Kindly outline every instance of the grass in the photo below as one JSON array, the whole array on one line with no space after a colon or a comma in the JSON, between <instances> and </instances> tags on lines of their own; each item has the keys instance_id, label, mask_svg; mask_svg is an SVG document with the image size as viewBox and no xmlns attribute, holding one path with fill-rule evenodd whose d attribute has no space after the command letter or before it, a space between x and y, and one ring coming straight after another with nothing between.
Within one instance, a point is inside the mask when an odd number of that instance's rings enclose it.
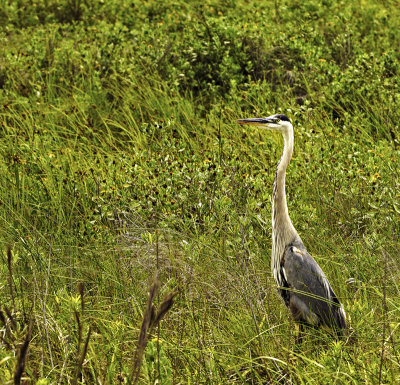
<instances>
[{"instance_id":1,"label":"grass","mask_svg":"<svg viewBox=\"0 0 400 385\"><path fill-rule=\"evenodd\" d=\"M0 79L0 245L3 251L0 269L3 295L0 301L0 383L23 383L52 384L77 383L122 384L132 381L136 347L145 315L148 287L157 271L161 285L153 303L157 310L168 293L178 292L172 308L146 338L139 384L177 384L182 383L393 384L400 380L399 211L399 52L397 48L399 13L394 3L325 2L237 3L207 1L201 8L194 2L111 2L33 2L23 7L8 1L1 12ZM271 195L274 170L283 145L279 136L238 126L234 119L278 112L288 114L295 126L295 152L286 176L289 213L306 246L325 271L348 316L351 328L345 339L337 341L324 330L307 329L302 347L296 349L294 323L279 297L270 273Z\"/></svg>"}]
</instances>

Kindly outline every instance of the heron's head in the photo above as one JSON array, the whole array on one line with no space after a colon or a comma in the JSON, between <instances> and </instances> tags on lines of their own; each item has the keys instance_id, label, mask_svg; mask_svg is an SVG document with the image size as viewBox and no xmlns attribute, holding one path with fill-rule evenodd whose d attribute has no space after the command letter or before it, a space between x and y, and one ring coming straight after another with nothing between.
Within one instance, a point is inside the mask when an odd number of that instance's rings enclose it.
<instances>
[{"instance_id":1,"label":"heron's head","mask_svg":"<svg viewBox=\"0 0 400 385\"><path fill-rule=\"evenodd\" d=\"M291 127L292 127L291 123L289 119L286 115L280 114L275 114L277 115L272 115L268 117L259 118L255 118L241 119L237 120L238 123L243 125L245 124L250 125L254 125L261 128L266 128L272 130L281 131L285 131Z\"/></svg>"}]
</instances>

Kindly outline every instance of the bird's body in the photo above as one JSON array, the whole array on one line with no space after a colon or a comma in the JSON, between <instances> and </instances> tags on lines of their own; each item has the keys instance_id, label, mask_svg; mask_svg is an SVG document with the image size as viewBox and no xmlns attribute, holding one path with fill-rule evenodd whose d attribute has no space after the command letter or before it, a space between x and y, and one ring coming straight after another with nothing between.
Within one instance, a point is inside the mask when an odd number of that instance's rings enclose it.
<instances>
[{"instance_id":1,"label":"bird's body","mask_svg":"<svg viewBox=\"0 0 400 385\"><path fill-rule=\"evenodd\" d=\"M285 181L286 169L292 156L294 143L293 127L286 115L274 115L266 118L242 119L237 121L242 124L250 124L279 131L283 134L284 142L284 147L281 159L278 163L275 174L272 199L272 245L271 268L274 278L284 302L289 308L295 320L299 322L315 325L326 325L338 331L346 328L346 317L343 309L320 266L307 251L300 237L291 222L288 212L285 190Z\"/></svg>"}]
</instances>

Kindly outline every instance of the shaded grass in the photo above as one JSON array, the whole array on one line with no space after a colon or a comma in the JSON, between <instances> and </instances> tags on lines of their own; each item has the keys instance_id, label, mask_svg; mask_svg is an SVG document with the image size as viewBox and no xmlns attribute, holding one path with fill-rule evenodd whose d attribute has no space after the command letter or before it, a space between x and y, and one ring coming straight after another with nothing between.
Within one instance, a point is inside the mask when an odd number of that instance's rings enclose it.
<instances>
[{"instance_id":1,"label":"shaded grass","mask_svg":"<svg viewBox=\"0 0 400 385\"><path fill-rule=\"evenodd\" d=\"M0 151L0 244L3 250L1 268L4 295L0 303L1 324L0 377L12 381L18 362L17 354L26 339L30 314L35 321L25 365L25 376L43 383L127 383L134 363L134 351L140 331L148 279L158 267L161 283L160 296L177 289L182 293L164 320L155 339L149 339L140 369L142 383L225 383L390 384L398 381L400 371L398 222L399 206L399 156L396 127L397 111L395 50L389 50L398 32L389 32L396 16L374 3L362 10L331 4L319 9L312 1L297 6L287 5L287 12L265 6L255 17L265 20L265 12L272 11L279 27L271 35L271 48L246 29L247 45L258 75L245 82L225 72L232 62L219 66L219 76L236 80L222 94L211 77L206 88L201 81L193 91L188 85L192 79L181 65L186 84L175 83L167 61L174 57L179 65L179 40L164 57L156 74L132 59L132 67L124 66L131 58L126 29L104 22L102 31L63 24L57 31L51 23L37 28L37 34L26 47L25 31L9 33L5 59L10 69L3 82ZM295 125L295 151L286 179L290 215L304 242L328 276L349 317L351 328L346 338L337 342L324 331L308 329L300 350L295 349L294 324L280 300L269 271L270 239L270 196L275 165L281 153L282 139L256 130L245 130L232 122L237 118L275 113L288 113ZM218 19L211 14L226 11L211 3L202 17L193 13L198 35L207 32L209 40L193 47L197 50L209 48L204 57L220 54L230 60L226 50L218 45L226 37L232 50L239 24L225 31L224 22L235 20L231 13ZM340 31L353 10L373 24L376 9L379 20L387 16L387 29L379 29L377 46L366 28ZM326 18L337 11L341 15L331 24L325 23L323 40L309 28L314 15ZM141 52L145 64L160 47L156 36L149 33ZM166 10L147 3L142 16L151 11L156 20ZM31 51L44 45L43 57L36 57ZM265 53L275 54L265 70ZM303 28L291 40L289 35L303 22ZM103 49L98 57L91 38ZM16 46L23 54L15 63Z\"/></svg>"},{"instance_id":2,"label":"shaded grass","mask_svg":"<svg viewBox=\"0 0 400 385\"><path fill-rule=\"evenodd\" d=\"M195 119L195 112L188 109L183 123L178 119L162 127L145 125L154 136L145 135L136 144L129 130L91 133L77 141L78 121L70 121L67 133L41 133L44 143L27 135L14 140L31 145L34 152L24 150L24 145L13 146L19 157L9 160L8 182L12 184L11 194L3 194L3 239L13 239L13 281L17 302L15 311L35 303L42 328L35 331L50 343L32 348L28 362L33 379L51 372L54 379L63 381L73 375L80 332L73 315L83 300L75 288L83 281L87 290L84 321L93 330L82 372L85 381L123 382L129 372L146 294L146 282L156 266L156 230L159 234L159 261L164 293L179 287L182 294L160 330L161 351L150 340L142 368L143 381L152 382L160 372L166 382L190 377L195 382L256 383L289 381L311 383L356 382L389 382L397 378L399 353L396 347L398 337L398 278L396 204L392 199L397 180L386 160L390 156L395 163L399 154L383 142L373 143L365 135L356 143L349 134L333 135L334 126L329 119L323 129L317 111L291 111L295 119L308 120L307 127L297 126L295 155L288 172L288 198L291 215L303 239L330 279L350 318L351 330L347 341L336 342L325 334L310 329L300 353L294 353L293 323L278 296L269 272L270 227L269 200L275 162L279 156L281 143L256 131L245 132L227 122L237 116L227 110L220 115L210 115L204 127ZM168 92L158 90L158 106L168 99ZM189 130L183 139L179 134L191 119L194 130ZM177 116L188 102L182 101L173 113ZM133 89L126 89L131 101L138 97ZM221 139L212 131L212 127L221 127Z\"/></svg>"}]
</instances>

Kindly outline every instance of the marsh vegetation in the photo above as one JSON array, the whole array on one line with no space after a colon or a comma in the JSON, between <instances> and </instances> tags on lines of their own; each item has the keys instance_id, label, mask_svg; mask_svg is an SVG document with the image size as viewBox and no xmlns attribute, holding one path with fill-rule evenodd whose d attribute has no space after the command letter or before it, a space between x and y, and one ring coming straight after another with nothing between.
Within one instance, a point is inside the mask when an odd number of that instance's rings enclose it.
<instances>
[{"instance_id":1,"label":"marsh vegetation","mask_svg":"<svg viewBox=\"0 0 400 385\"><path fill-rule=\"evenodd\" d=\"M203 1L104 1L3 1L0 13L0 234L1 258L0 341L0 383L65 384L123 384L133 380L136 348L148 298L146 294L157 270L160 287L153 299L156 310L167 294L176 293L173 305L146 339L139 384L393 384L400 381L400 259L399 255L400 173L399 129L400 113L400 15L396 2L358 1ZM308 330L300 349L295 349L294 323L277 292L270 272L272 180L282 146L281 137L235 124L234 119L280 113L290 116L295 128L295 152L286 176L290 216L308 249L326 273L350 320L349 336L339 341L323 330Z\"/></svg>"}]
</instances>

